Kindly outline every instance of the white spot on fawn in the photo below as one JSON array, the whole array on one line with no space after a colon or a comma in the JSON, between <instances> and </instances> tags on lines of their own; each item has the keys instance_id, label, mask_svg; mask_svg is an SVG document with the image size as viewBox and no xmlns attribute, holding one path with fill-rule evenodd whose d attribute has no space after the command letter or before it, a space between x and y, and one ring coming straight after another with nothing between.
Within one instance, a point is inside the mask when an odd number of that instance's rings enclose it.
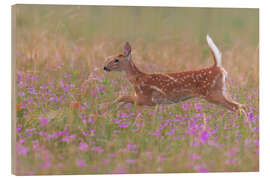
<instances>
[{"instance_id":1,"label":"white spot on fawn","mask_svg":"<svg viewBox=\"0 0 270 180\"><path fill-rule=\"evenodd\" d=\"M227 73L222 67L222 85L223 83L222 90L224 95L225 95L226 89L226 79Z\"/></svg>"},{"instance_id":2,"label":"white spot on fawn","mask_svg":"<svg viewBox=\"0 0 270 180\"><path fill-rule=\"evenodd\" d=\"M150 85L150 89L151 88L159 92L164 95L166 95L166 93L161 89L156 86Z\"/></svg>"},{"instance_id":3,"label":"white spot on fawn","mask_svg":"<svg viewBox=\"0 0 270 180\"><path fill-rule=\"evenodd\" d=\"M167 74L161 74L164 76L175 82L177 82L177 79L176 79L171 76Z\"/></svg>"},{"instance_id":4,"label":"white spot on fawn","mask_svg":"<svg viewBox=\"0 0 270 180\"><path fill-rule=\"evenodd\" d=\"M215 86L216 82L216 80L214 79L210 87L213 88Z\"/></svg>"}]
</instances>

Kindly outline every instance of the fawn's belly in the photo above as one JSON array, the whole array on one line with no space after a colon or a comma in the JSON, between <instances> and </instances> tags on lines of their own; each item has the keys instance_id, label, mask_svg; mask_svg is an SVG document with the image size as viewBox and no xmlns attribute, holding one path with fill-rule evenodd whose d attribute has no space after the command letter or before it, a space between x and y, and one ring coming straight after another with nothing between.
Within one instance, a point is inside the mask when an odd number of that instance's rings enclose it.
<instances>
[{"instance_id":1,"label":"fawn's belly","mask_svg":"<svg viewBox=\"0 0 270 180\"><path fill-rule=\"evenodd\" d=\"M139 104L146 105L151 105L149 106L160 104L173 104L181 102L187 100L196 96L192 88L188 89L184 88L163 88L158 86L150 85L148 86L143 87L145 88L135 88L136 92L137 97L138 95Z\"/></svg>"},{"instance_id":2,"label":"fawn's belly","mask_svg":"<svg viewBox=\"0 0 270 180\"><path fill-rule=\"evenodd\" d=\"M166 94L166 95L156 91L153 91L151 99L154 105L155 104L172 104L181 102L189 99L193 97L192 93L186 91L181 93L170 93Z\"/></svg>"}]
</instances>

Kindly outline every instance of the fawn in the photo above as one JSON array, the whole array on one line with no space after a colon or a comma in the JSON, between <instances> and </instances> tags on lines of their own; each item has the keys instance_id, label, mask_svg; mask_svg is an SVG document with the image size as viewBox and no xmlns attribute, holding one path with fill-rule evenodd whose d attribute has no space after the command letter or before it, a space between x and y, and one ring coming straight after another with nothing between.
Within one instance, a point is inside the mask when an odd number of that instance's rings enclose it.
<instances>
[{"instance_id":1,"label":"fawn","mask_svg":"<svg viewBox=\"0 0 270 180\"><path fill-rule=\"evenodd\" d=\"M196 97L202 98L211 103L217 104L235 112L237 111L246 113L243 105L233 101L228 92L226 86L226 81L227 73L222 66L222 57L221 53L208 34L206 38L215 63L210 67L197 70L187 71L175 73L157 74L151 74L145 73L139 70L134 63L131 56L131 46L127 41L124 46L124 53L109 58L107 65L103 67L105 71L123 71L128 80L133 86L135 93L134 95L124 95L117 98L112 104L123 102L123 105L127 103L132 103L141 106L145 105L148 106L154 106L160 104L171 104L183 101Z\"/></svg>"}]
</instances>

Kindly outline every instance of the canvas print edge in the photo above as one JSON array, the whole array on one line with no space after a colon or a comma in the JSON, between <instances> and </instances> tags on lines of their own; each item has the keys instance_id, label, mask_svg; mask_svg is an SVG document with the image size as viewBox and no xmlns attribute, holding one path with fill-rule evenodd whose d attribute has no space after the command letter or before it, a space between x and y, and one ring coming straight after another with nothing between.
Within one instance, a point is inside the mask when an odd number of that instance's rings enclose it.
<instances>
[{"instance_id":1,"label":"canvas print edge","mask_svg":"<svg viewBox=\"0 0 270 180\"><path fill-rule=\"evenodd\" d=\"M11 98L11 172L16 175L16 109L15 111L16 107L16 54L15 56L16 48L16 5L13 5L11 8L11 53Z\"/></svg>"}]
</instances>

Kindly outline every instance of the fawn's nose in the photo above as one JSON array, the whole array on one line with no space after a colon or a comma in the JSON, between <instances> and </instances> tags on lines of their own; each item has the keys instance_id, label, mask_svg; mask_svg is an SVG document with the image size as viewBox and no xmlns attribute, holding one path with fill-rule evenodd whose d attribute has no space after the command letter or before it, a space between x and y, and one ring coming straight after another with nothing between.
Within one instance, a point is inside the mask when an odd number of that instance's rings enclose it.
<instances>
[{"instance_id":1,"label":"fawn's nose","mask_svg":"<svg viewBox=\"0 0 270 180\"><path fill-rule=\"evenodd\" d=\"M104 67L105 72L106 71L110 71L110 69L105 66Z\"/></svg>"}]
</instances>

